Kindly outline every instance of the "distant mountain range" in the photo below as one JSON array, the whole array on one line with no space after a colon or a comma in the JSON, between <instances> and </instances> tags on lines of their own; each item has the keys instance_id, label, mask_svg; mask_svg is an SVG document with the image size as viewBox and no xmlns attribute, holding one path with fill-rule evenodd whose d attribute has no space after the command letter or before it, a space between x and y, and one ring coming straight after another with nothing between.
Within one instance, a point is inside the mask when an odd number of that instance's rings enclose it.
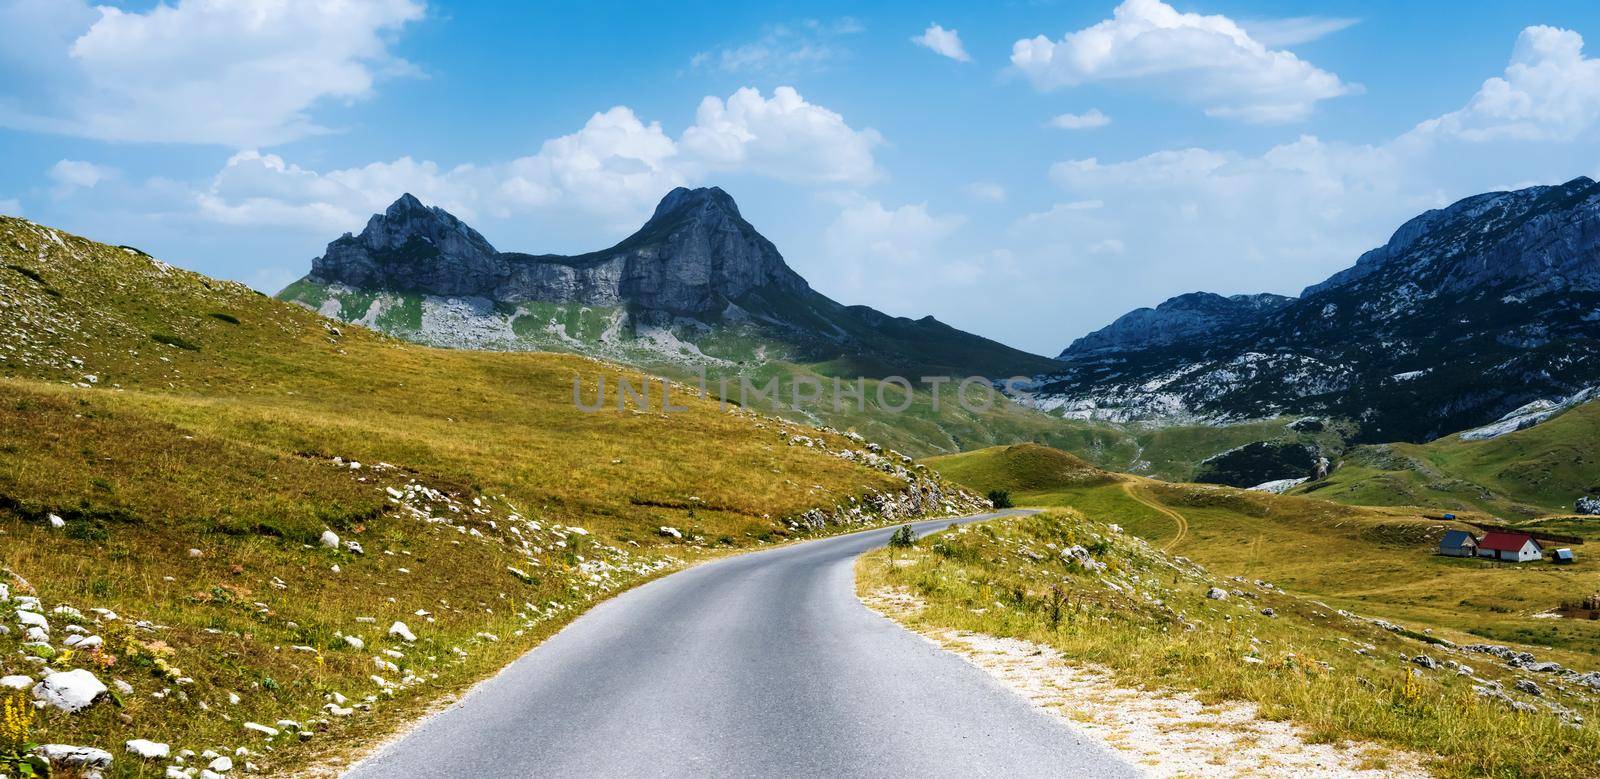
<instances>
[{"instance_id":1,"label":"distant mountain range","mask_svg":"<svg viewBox=\"0 0 1600 779\"><path fill-rule=\"evenodd\" d=\"M904 376L943 375L1028 376L1051 369L1054 362L950 327L929 316L914 320L890 316L865 306L844 306L817 292L786 263L776 247L743 218L734 200L723 189L673 189L639 230L609 249L573 256L498 251L481 234L440 208L426 206L408 193L371 218L360 235L347 234L331 242L308 275L279 294L325 314L431 344L477 348L575 350L647 362L652 359L732 365L776 359L821 366L834 375Z\"/></svg>"},{"instance_id":2,"label":"distant mountain range","mask_svg":"<svg viewBox=\"0 0 1600 779\"><path fill-rule=\"evenodd\" d=\"M1222 422L1295 414L1343 416L1361 424L1360 440L1427 440L1491 421L1533 400L1566 396L1600 381L1600 186L1584 177L1563 184L1478 195L1416 217L1399 228L1388 243L1361 256L1355 265L1291 298L1272 295L1223 296L1194 292L1123 316L1108 327L1077 340L1059 356L1063 366L1038 381L1031 403L1083 419Z\"/></svg>"}]
</instances>

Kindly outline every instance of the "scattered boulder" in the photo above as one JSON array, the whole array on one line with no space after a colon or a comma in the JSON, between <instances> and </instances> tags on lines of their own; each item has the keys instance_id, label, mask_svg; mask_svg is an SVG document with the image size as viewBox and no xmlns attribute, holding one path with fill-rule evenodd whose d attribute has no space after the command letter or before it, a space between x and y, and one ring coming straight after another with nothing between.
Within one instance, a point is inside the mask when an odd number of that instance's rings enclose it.
<instances>
[{"instance_id":1,"label":"scattered boulder","mask_svg":"<svg viewBox=\"0 0 1600 779\"><path fill-rule=\"evenodd\" d=\"M1439 668L1438 661L1427 655L1418 655L1410 660L1415 664L1431 670Z\"/></svg>"},{"instance_id":2,"label":"scattered boulder","mask_svg":"<svg viewBox=\"0 0 1600 779\"><path fill-rule=\"evenodd\" d=\"M339 535L330 529L323 532L319 539L321 546L334 549L339 549L341 541Z\"/></svg>"},{"instance_id":3,"label":"scattered boulder","mask_svg":"<svg viewBox=\"0 0 1600 779\"><path fill-rule=\"evenodd\" d=\"M217 773L226 773L232 770L233 764L231 757L224 755L214 758L208 765L208 769Z\"/></svg>"},{"instance_id":4,"label":"scattered boulder","mask_svg":"<svg viewBox=\"0 0 1600 779\"><path fill-rule=\"evenodd\" d=\"M388 634L391 636L397 637L407 642L413 642L417 639L414 634L404 622L396 621L389 627Z\"/></svg>"},{"instance_id":5,"label":"scattered boulder","mask_svg":"<svg viewBox=\"0 0 1600 779\"><path fill-rule=\"evenodd\" d=\"M345 540L343 543L345 550L356 555L364 555L364 550L362 545L355 541L351 540Z\"/></svg>"},{"instance_id":6,"label":"scattered boulder","mask_svg":"<svg viewBox=\"0 0 1600 779\"><path fill-rule=\"evenodd\" d=\"M15 690L25 690L31 688L34 684L34 680L30 677L23 675L9 675L0 678L0 688Z\"/></svg>"},{"instance_id":7,"label":"scattered boulder","mask_svg":"<svg viewBox=\"0 0 1600 779\"><path fill-rule=\"evenodd\" d=\"M1275 617L1275 611L1272 607L1268 607L1260 609L1260 614L1267 617Z\"/></svg>"},{"instance_id":8,"label":"scattered boulder","mask_svg":"<svg viewBox=\"0 0 1600 779\"><path fill-rule=\"evenodd\" d=\"M1515 689L1536 697L1543 697L1543 690L1533 681L1528 679L1520 679L1514 684Z\"/></svg>"},{"instance_id":9,"label":"scattered boulder","mask_svg":"<svg viewBox=\"0 0 1600 779\"><path fill-rule=\"evenodd\" d=\"M51 527L55 529L59 529L64 528L65 522L63 518L55 514L48 514L48 521Z\"/></svg>"},{"instance_id":10,"label":"scattered boulder","mask_svg":"<svg viewBox=\"0 0 1600 779\"><path fill-rule=\"evenodd\" d=\"M71 671L52 673L45 677L33 690L33 697L65 712L78 712L92 705L106 693L108 688L89 671L82 669L76 669Z\"/></svg>"},{"instance_id":11,"label":"scattered boulder","mask_svg":"<svg viewBox=\"0 0 1600 779\"><path fill-rule=\"evenodd\" d=\"M1206 598L1214 600L1225 600L1229 597L1226 591L1217 587L1211 587L1205 594Z\"/></svg>"},{"instance_id":12,"label":"scattered boulder","mask_svg":"<svg viewBox=\"0 0 1600 779\"><path fill-rule=\"evenodd\" d=\"M43 744L34 749L34 754L48 761L54 766L88 769L107 769L113 761L113 757L109 752L91 747L62 744Z\"/></svg>"},{"instance_id":13,"label":"scattered boulder","mask_svg":"<svg viewBox=\"0 0 1600 779\"><path fill-rule=\"evenodd\" d=\"M682 532L675 528L666 526L661 526L658 531L660 535L677 539L682 539L683 535Z\"/></svg>"},{"instance_id":14,"label":"scattered boulder","mask_svg":"<svg viewBox=\"0 0 1600 779\"><path fill-rule=\"evenodd\" d=\"M16 617L19 624L24 627L37 627L46 632L50 630L48 620L41 614L32 611L19 609L16 613Z\"/></svg>"},{"instance_id":15,"label":"scattered boulder","mask_svg":"<svg viewBox=\"0 0 1600 779\"><path fill-rule=\"evenodd\" d=\"M1575 513L1585 515L1600 515L1600 497L1584 496L1576 500L1575 507Z\"/></svg>"},{"instance_id":16,"label":"scattered boulder","mask_svg":"<svg viewBox=\"0 0 1600 779\"><path fill-rule=\"evenodd\" d=\"M125 747L128 752L142 759L162 759L170 756L170 745L143 739L134 739L126 742Z\"/></svg>"},{"instance_id":17,"label":"scattered boulder","mask_svg":"<svg viewBox=\"0 0 1600 779\"><path fill-rule=\"evenodd\" d=\"M272 727L253 722L247 722L242 725L245 729L255 732L270 738L278 736L280 731Z\"/></svg>"},{"instance_id":18,"label":"scattered boulder","mask_svg":"<svg viewBox=\"0 0 1600 779\"><path fill-rule=\"evenodd\" d=\"M349 635L345 635L340 637L344 644L350 648L359 651L364 649L365 643L361 638Z\"/></svg>"}]
</instances>

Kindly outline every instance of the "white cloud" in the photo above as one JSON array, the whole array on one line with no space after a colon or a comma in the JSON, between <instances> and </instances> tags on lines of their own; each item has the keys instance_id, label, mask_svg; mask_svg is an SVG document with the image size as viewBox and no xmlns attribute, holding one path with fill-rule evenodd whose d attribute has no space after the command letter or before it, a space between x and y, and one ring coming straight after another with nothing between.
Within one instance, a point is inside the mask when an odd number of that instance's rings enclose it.
<instances>
[{"instance_id":1,"label":"white cloud","mask_svg":"<svg viewBox=\"0 0 1600 779\"><path fill-rule=\"evenodd\" d=\"M1113 17L1054 41L1042 35L1014 43L1011 63L1041 90L1105 81L1149 82L1179 98L1201 105L1208 115L1258 122L1282 122L1306 119L1317 102L1356 91L1335 75L1304 62L1288 51L1269 49L1227 16L1180 13L1159 0L1126 0L1114 10Z\"/></svg>"},{"instance_id":2,"label":"white cloud","mask_svg":"<svg viewBox=\"0 0 1600 779\"><path fill-rule=\"evenodd\" d=\"M94 17L82 0L59 0L45 13L35 0L15 0L0 12L0 18L27 24L16 34L26 40L37 35L52 48L71 40L64 52L55 47L39 54L49 63L47 99L6 94L0 121L13 127L119 141L208 143L239 147L271 145L327 131L313 120L311 110L322 102L366 98L380 76L410 69L390 53L385 36L424 15L421 0L379 0L330 3L317 0L180 0L137 13L100 5Z\"/></svg>"},{"instance_id":3,"label":"white cloud","mask_svg":"<svg viewBox=\"0 0 1600 779\"><path fill-rule=\"evenodd\" d=\"M805 101L792 87L777 87L771 99L764 99L758 89L742 88L725 100L706 96L698 108L695 124L686 130L682 138L683 153L713 170L740 170L793 182L819 184L865 184L879 177L872 150L883 141L874 129L853 130L840 114Z\"/></svg>"},{"instance_id":4,"label":"white cloud","mask_svg":"<svg viewBox=\"0 0 1600 779\"><path fill-rule=\"evenodd\" d=\"M1503 77L1488 78L1463 108L1419 125L1413 133L1446 135L1474 141L1509 139L1532 141L1571 141L1593 128L1600 113L1600 60L1583 57L1583 37L1574 31L1545 26L1532 26L1521 31Z\"/></svg>"},{"instance_id":5,"label":"white cloud","mask_svg":"<svg viewBox=\"0 0 1600 779\"><path fill-rule=\"evenodd\" d=\"M680 162L678 145L664 133L659 123L644 124L629 108L619 106L592 116L580 131L545 142L537 154L512 161L498 191L515 204L527 207L547 207L568 199L579 208L593 213L631 214L653 205L665 192L688 181L689 173Z\"/></svg>"},{"instance_id":6,"label":"white cloud","mask_svg":"<svg viewBox=\"0 0 1600 779\"><path fill-rule=\"evenodd\" d=\"M1006 189L1000 184L993 182L971 182L966 188L969 195L977 199L993 202L1004 202L1007 197Z\"/></svg>"},{"instance_id":7,"label":"white cloud","mask_svg":"<svg viewBox=\"0 0 1600 779\"><path fill-rule=\"evenodd\" d=\"M101 182L115 175L115 171L110 168L83 161L62 159L53 165L48 172L50 177L56 184L54 191L57 197L64 197L79 189L93 188Z\"/></svg>"},{"instance_id":8,"label":"white cloud","mask_svg":"<svg viewBox=\"0 0 1600 779\"><path fill-rule=\"evenodd\" d=\"M1297 45L1314 41L1326 36L1346 29L1360 22L1359 18L1339 17L1305 16L1292 18L1272 19L1241 20L1240 24L1252 38L1262 45L1270 48Z\"/></svg>"},{"instance_id":9,"label":"white cloud","mask_svg":"<svg viewBox=\"0 0 1600 779\"><path fill-rule=\"evenodd\" d=\"M1050 126L1061 129L1090 129L1102 127L1111 124L1111 118L1096 108L1092 108L1088 111L1078 114L1064 113L1055 117L1049 122Z\"/></svg>"},{"instance_id":10,"label":"white cloud","mask_svg":"<svg viewBox=\"0 0 1600 779\"><path fill-rule=\"evenodd\" d=\"M1361 253L1383 243L1407 218L1479 192L1559 182L1600 172L1600 81L1595 60L1581 56L1582 38L1568 31L1536 26L1522 32L1503 77L1492 78L1460 109L1422 123L1399 137L1377 144L1351 144L1304 136L1256 155L1200 148L1168 149L1125 161L1069 160L1052 165L1049 178L1063 190L1064 203L1018 219L1010 231L1020 263L1068 274L1103 293L1083 305L1104 311L1084 327L1102 323L1134 306L1152 304L1172 294L1200 289L1222 292L1270 291L1291 294L1353 263ZM1146 280L1140 284L1117 283L1130 278Z\"/></svg>"},{"instance_id":11,"label":"white cloud","mask_svg":"<svg viewBox=\"0 0 1600 779\"><path fill-rule=\"evenodd\" d=\"M860 33L865 28L853 17L844 17L831 22L809 20L793 25L777 25L769 28L755 40L696 53L690 60L690 68L696 70L713 70L742 75L756 75L780 79L789 79L804 74L826 70L831 63L848 58L849 52L836 42L840 37Z\"/></svg>"},{"instance_id":12,"label":"white cloud","mask_svg":"<svg viewBox=\"0 0 1600 779\"><path fill-rule=\"evenodd\" d=\"M620 106L592 115L578 131L542 142L537 153L507 161L445 168L433 162L409 157L320 173L255 150L236 153L195 198L201 216L223 224L290 227L322 233L354 229L405 191L471 221L482 216L501 218L533 213L568 213L598 218L609 227L634 227L670 188L702 182L712 172L737 172L803 184L829 185L867 183L878 176L873 149L881 140L874 130L853 130L839 114L808 102L790 87L779 87L769 100L753 89L741 89L724 101L710 96L701 103L696 122L676 141L656 122L644 122L629 108Z\"/></svg>"},{"instance_id":13,"label":"white cloud","mask_svg":"<svg viewBox=\"0 0 1600 779\"><path fill-rule=\"evenodd\" d=\"M971 62L971 58L965 50L959 37L958 31L953 29L947 30L937 24L931 24L922 35L911 38L911 42L928 49L942 56L961 62Z\"/></svg>"},{"instance_id":14,"label":"white cloud","mask_svg":"<svg viewBox=\"0 0 1600 779\"><path fill-rule=\"evenodd\" d=\"M966 221L959 215L935 215L929 212L927 203L901 205L892 209L887 208L879 201L862 198L844 208L824 233L824 243L835 256L846 256L901 265L915 264L929 258L937 246Z\"/></svg>"}]
</instances>

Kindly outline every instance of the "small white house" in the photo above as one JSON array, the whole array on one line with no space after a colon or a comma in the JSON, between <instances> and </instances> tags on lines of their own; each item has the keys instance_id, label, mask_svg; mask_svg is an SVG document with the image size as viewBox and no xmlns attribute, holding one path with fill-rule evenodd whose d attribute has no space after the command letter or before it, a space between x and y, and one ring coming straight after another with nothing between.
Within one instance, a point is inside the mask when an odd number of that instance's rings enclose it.
<instances>
[{"instance_id":1,"label":"small white house","mask_svg":"<svg viewBox=\"0 0 1600 779\"><path fill-rule=\"evenodd\" d=\"M1490 531L1477 543L1478 556L1508 562L1527 562L1542 559L1542 547L1531 535L1520 533L1497 531Z\"/></svg>"}]
</instances>

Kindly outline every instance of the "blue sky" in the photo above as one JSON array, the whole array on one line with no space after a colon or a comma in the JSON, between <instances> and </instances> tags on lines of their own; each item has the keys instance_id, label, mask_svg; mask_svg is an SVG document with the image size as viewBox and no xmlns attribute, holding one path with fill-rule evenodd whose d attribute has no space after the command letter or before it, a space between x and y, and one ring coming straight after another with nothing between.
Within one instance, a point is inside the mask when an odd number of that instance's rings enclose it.
<instances>
[{"instance_id":1,"label":"blue sky","mask_svg":"<svg viewBox=\"0 0 1600 779\"><path fill-rule=\"evenodd\" d=\"M1600 170L1600 67L1582 45L1600 30L1594 3L1173 2L855 3L462 3L389 0L333 5L300 0L191 0L94 5L76 0L1 0L0 84L0 211L145 250L183 266L273 291L304 272L325 244L406 190L458 213L504 250L574 252L605 247L632 231L671 185L721 185L819 291L907 317L925 315L1048 355L1125 311L1189 290L1292 293L1348 265L1415 213L1482 190L1559 182Z\"/></svg>"}]
</instances>

